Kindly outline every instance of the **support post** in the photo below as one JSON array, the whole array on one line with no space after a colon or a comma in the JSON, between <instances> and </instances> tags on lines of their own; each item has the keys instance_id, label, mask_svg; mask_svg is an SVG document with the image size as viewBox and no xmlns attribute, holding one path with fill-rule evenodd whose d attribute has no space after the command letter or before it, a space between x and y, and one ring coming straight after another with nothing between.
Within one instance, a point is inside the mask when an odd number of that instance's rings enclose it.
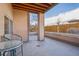
<instances>
[{"instance_id":1,"label":"support post","mask_svg":"<svg viewBox=\"0 0 79 59\"><path fill-rule=\"evenodd\" d=\"M38 16L38 39L39 41L43 41L44 39L44 13L39 13Z\"/></svg>"},{"instance_id":2,"label":"support post","mask_svg":"<svg viewBox=\"0 0 79 59\"><path fill-rule=\"evenodd\" d=\"M30 22L30 16L28 11L27 14L27 43L29 40L29 28L30 24L29 26Z\"/></svg>"}]
</instances>

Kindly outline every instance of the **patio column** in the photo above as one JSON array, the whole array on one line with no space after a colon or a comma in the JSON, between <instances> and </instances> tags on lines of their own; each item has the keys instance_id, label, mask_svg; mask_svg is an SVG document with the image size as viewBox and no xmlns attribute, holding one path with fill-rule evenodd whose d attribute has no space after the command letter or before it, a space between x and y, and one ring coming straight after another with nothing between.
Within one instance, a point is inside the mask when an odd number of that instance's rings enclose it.
<instances>
[{"instance_id":1,"label":"patio column","mask_svg":"<svg viewBox=\"0 0 79 59\"><path fill-rule=\"evenodd\" d=\"M26 34L27 38L27 41L29 41L29 22L30 24L29 20L30 22L29 17L29 12L27 10L27 17L26 15L27 19L26 22L27 20L26 24L27 23L26 29L27 27L27 36Z\"/></svg>"},{"instance_id":2,"label":"patio column","mask_svg":"<svg viewBox=\"0 0 79 59\"><path fill-rule=\"evenodd\" d=\"M39 41L44 40L44 13L39 13L38 16L38 39Z\"/></svg>"}]
</instances>

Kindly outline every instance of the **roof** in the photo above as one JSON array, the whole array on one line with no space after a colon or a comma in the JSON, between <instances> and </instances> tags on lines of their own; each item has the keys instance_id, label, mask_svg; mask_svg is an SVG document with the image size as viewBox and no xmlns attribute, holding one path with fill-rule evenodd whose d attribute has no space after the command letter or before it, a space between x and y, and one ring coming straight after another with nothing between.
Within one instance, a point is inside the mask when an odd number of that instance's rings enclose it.
<instances>
[{"instance_id":1,"label":"roof","mask_svg":"<svg viewBox=\"0 0 79 59\"><path fill-rule=\"evenodd\" d=\"M51 8L55 6L57 4L55 3L12 3L12 5L13 9L17 9L26 11L26 10L30 12L38 13L41 12L45 13L47 11Z\"/></svg>"},{"instance_id":2,"label":"roof","mask_svg":"<svg viewBox=\"0 0 79 59\"><path fill-rule=\"evenodd\" d=\"M79 22L79 19L76 19L68 21L70 23L75 22Z\"/></svg>"}]
</instances>

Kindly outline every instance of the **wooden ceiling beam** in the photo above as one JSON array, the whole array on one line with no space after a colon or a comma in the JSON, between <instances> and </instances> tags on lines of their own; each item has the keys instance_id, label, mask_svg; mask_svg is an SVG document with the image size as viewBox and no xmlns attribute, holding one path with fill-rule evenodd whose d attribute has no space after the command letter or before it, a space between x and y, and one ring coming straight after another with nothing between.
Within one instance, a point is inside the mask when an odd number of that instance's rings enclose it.
<instances>
[{"instance_id":1,"label":"wooden ceiling beam","mask_svg":"<svg viewBox=\"0 0 79 59\"><path fill-rule=\"evenodd\" d=\"M41 7L45 8L49 8L51 6L45 5L47 3L33 3Z\"/></svg>"},{"instance_id":2,"label":"wooden ceiling beam","mask_svg":"<svg viewBox=\"0 0 79 59\"><path fill-rule=\"evenodd\" d=\"M40 12L44 13L48 11L48 10L58 4L56 3L12 3L12 5L13 7L18 9L18 8L22 10L22 9L25 10L34 12L39 13Z\"/></svg>"},{"instance_id":3,"label":"wooden ceiling beam","mask_svg":"<svg viewBox=\"0 0 79 59\"><path fill-rule=\"evenodd\" d=\"M56 3L50 3L51 6L44 12L46 12L50 9L56 5L58 4Z\"/></svg>"},{"instance_id":4,"label":"wooden ceiling beam","mask_svg":"<svg viewBox=\"0 0 79 59\"><path fill-rule=\"evenodd\" d=\"M35 5L31 3L22 3L25 5L29 7L30 7L42 10L46 10L46 8L40 7Z\"/></svg>"},{"instance_id":5,"label":"wooden ceiling beam","mask_svg":"<svg viewBox=\"0 0 79 59\"><path fill-rule=\"evenodd\" d=\"M34 9L36 8L26 7L25 5L21 4L15 4L14 2L13 7L17 6L18 7L19 7L31 10L40 12L44 12L44 10Z\"/></svg>"},{"instance_id":6,"label":"wooden ceiling beam","mask_svg":"<svg viewBox=\"0 0 79 59\"><path fill-rule=\"evenodd\" d=\"M50 6L54 5L54 3L45 3Z\"/></svg>"},{"instance_id":7,"label":"wooden ceiling beam","mask_svg":"<svg viewBox=\"0 0 79 59\"><path fill-rule=\"evenodd\" d=\"M21 10L30 12L35 13L39 13L37 12L32 10L28 10L21 8L15 6L15 7L12 8L14 9Z\"/></svg>"}]
</instances>

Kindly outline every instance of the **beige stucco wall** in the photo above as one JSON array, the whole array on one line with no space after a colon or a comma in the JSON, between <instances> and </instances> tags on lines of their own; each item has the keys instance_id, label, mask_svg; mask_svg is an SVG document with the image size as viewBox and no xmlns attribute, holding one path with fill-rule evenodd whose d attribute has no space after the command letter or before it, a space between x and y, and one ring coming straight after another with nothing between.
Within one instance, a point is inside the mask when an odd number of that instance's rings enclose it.
<instances>
[{"instance_id":1,"label":"beige stucco wall","mask_svg":"<svg viewBox=\"0 0 79 59\"><path fill-rule=\"evenodd\" d=\"M12 12L12 8L11 4L5 3L0 3L0 36L4 34L4 16L6 16L10 19L13 20Z\"/></svg>"},{"instance_id":2,"label":"beige stucco wall","mask_svg":"<svg viewBox=\"0 0 79 59\"><path fill-rule=\"evenodd\" d=\"M28 16L29 16L27 11L25 11L14 9L13 13L13 17L14 21L13 19L14 25L13 23L14 27L13 25L13 31L15 34L19 34L21 37L22 35L23 41L27 41L28 39Z\"/></svg>"}]
</instances>

